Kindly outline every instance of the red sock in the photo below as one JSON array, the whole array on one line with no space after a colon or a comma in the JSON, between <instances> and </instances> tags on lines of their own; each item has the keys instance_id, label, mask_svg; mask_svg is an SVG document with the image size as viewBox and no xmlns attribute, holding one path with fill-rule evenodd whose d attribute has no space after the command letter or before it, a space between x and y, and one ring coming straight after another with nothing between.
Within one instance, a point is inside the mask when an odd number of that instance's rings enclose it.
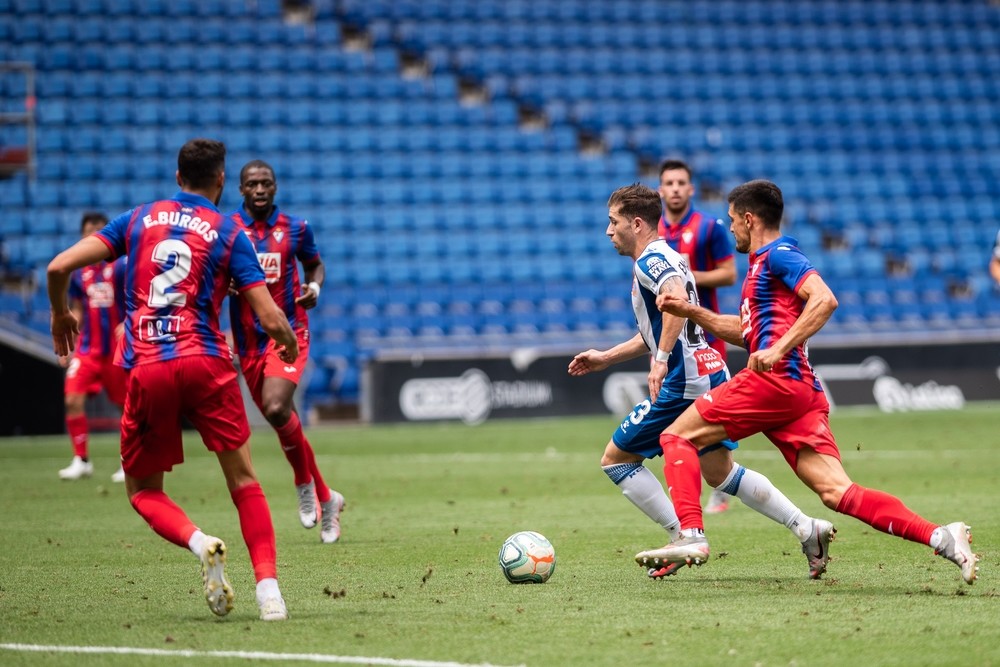
<instances>
[{"instance_id":1,"label":"red sock","mask_svg":"<svg viewBox=\"0 0 1000 667\"><path fill-rule=\"evenodd\" d=\"M322 503L328 502L332 495L328 486L325 482L318 468L314 451L308 441L305 441L305 446L307 449L307 458L315 485L317 500Z\"/></svg>"},{"instance_id":2,"label":"red sock","mask_svg":"<svg viewBox=\"0 0 1000 667\"><path fill-rule=\"evenodd\" d=\"M308 484L312 479L312 474L307 456L309 445L305 438L298 415L293 411L288 422L281 426L275 428L282 449L293 470L295 485Z\"/></svg>"},{"instance_id":3,"label":"red sock","mask_svg":"<svg viewBox=\"0 0 1000 667\"><path fill-rule=\"evenodd\" d=\"M270 512L266 499L259 483L253 482L238 488L230 493L238 512L242 532L253 565L256 581L268 578L276 578L276 540Z\"/></svg>"},{"instance_id":4,"label":"red sock","mask_svg":"<svg viewBox=\"0 0 1000 667\"><path fill-rule=\"evenodd\" d=\"M887 493L852 484L842 497L836 511L856 518L883 532L926 545L930 543L930 537L936 526L907 508L901 500Z\"/></svg>"},{"instance_id":5,"label":"red sock","mask_svg":"<svg viewBox=\"0 0 1000 667\"><path fill-rule=\"evenodd\" d=\"M67 417L65 421L68 433L71 439L74 455L86 460L88 457L88 434L89 436L88 422L86 414L82 414L74 417Z\"/></svg>"},{"instance_id":6,"label":"red sock","mask_svg":"<svg viewBox=\"0 0 1000 667\"><path fill-rule=\"evenodd\" d=\"M130 500L133 507L144 519L157 534L170 542L187 549L190 537L198 529L190 520L182 509L173 502L162 490L150 489L143 489L132 496Z\"/></svg>"},{"instance_id":7,"label":"red sock","mask_svg":"<svg viewBox=\"0 0 1000 667\"><path fill-rule=\"evenodd\" d=\"M675 435L662 434L659 439L664 455L664 472L671 498L680 521L681 529L704 528L700 498L702 489L702 480L697 448L688 440Z\"/></svg>"}]
</instances>

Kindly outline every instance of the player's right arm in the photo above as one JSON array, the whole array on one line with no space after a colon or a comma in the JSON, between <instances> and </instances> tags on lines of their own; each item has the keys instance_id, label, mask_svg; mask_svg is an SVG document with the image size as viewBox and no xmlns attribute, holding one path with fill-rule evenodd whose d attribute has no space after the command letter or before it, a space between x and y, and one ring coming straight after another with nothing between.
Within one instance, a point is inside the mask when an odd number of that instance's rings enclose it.
<instances>
[{"instance_id":1,"label":"player's right arm","mask_svg":"<svg viewBox=\"0 0 1000 667\"><path fill-rule=\"evenodd\" d=\"M1000 233L998 233L996 243L995 243L989 265L989 271L991 276L997 285L1000 285Z\"/></svg>"},{"instance_id":2,"label":"player's right arm","mask_svg":"<svg viewBox=\"0 0 1000 667\"><path fill-rule=\"evenodd\" d=\"M686 295L682 296L669 292L662 292L657 297L657 308L662 312L671 314L690 319L707 331L725 341L743 348L744 344L739 316L716 313L701 306L690 303Z\"/></svg>"},{"instance_id":3,"label":"player's right arm","mask_svg":"<svg viewBox=\"0 0 1000 667\"><path fill-rule=\"evenodd\" d=\"M577 354L571 361L568 368L569 375L580 376L603 370L614 364L636 358L649 353L647 346L641 335L637 333L633 338L604 351L592 349Z\"/></svg>"},{"instance_id":4,"label":"player's right arm","mask_svg":"<svg viewBox=\"0 0 1000 667\"><path fill-rule=\"evenodd\" d=\"M266 286L262 284L257 284L243 291L242 295L253 310L257 316L262 328L275 342L278 346L278 355L284 361L290 363L298 357L298 346L297 339L283 311L278 307Z\"/></svg>"},{"instance_id":5,"label":"player's right arm","mask_svg":"<svg viewBox=\"0 0 1000 667\"><path fill-rule=\"evenodd\" d=\"M79 332L79 321L70 308L68 290L72 272L77 269L111 257L111 250L105 243L94 236L90 236L81 240L55 257L47 267L47 288L51 309L51 329L55 353L63 358L75 349L75 342Z\"/></svg>"}]
</instances>

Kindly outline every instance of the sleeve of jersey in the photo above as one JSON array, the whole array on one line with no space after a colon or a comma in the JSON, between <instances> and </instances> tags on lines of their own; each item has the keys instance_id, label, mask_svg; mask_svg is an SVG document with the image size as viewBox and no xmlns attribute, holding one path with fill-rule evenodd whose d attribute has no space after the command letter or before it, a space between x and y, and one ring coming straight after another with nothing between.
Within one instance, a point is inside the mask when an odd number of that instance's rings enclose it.
<instances>
[{"instance_id":1,"label":"sleeve of jersey","mask_svg":"<svg viewBox=\"0 0 1000 667\"><path fill-rule=\"evenodd\" d=\"M797 247L780 243L769 254L769 264L772 274L780 278L787 287L794 292L798 291L802 284L809 275L817 272L808 259Z\"/></svg>"},{"instance_id":2,"label":"sleeve of jersey","mask_svg":"<svg viewBox=\"0 0 1000 667\"><path fill-rule=\"evenodd\" d=\"M680 275L677 269L661 254L651 254L640 259L635 266L635 274L641 286L657 295L661 287L668 278Z\"/></svg>"},{"instance_id":3,"label":"sleeve of jersey","mask_svg":"<svg viewBox=\"0 0 1000 667\"><path fill-rule=\"evenodd\" d=\"M129 225L134 209L132 209L117 216L94 235L106 244L112 252L115 258L125 255L127 251L126 244L126 239Z\"/></svg>"},{"instance_id":4,"label":"sleeve of jersey","mask_svg":"<svg viewBox=\"0 0 1000 667\"><path fill-rule=\"evenodd\" d=\"M721 220L715 220L711 226L709 237L709 243L711 255L715 262L719 262L731 258L734 253L733 244L729 233Z\"/></svg>"},{"instance_id":5,"label":"sleeve of jersey","mask_svg":"<svg viewBox=\"0 0 1000 667\"><path fill-rule=\"evenodd\" d=\"M259 284L265 284L265 277L255 251L251 242L243 232L236 232L230 258L230 272L239 291L244 291Z\"/></svg>"},{"instance_id":6,"label":"sleeve of jersey","mask_svg":"<svg viewBox=\"0 0 1000 667\"><path fill-rule=\"evenodd\" d=\"M993 257L998 260L1000 260L1000 232L998 232L997 236L993 250Z\"/></svg>"},{"instance_id":7,"label":"sleeve of jersey","mask_svg":"<svg viewBox=\"0 0 1000 667\"><path fill-rule=\"evenodd\" d=\"M312 228L306 220L301 221L303 231L302 236L302 242L296 256L301 261L303 265L308 266L316 265L321 261Z\"/></svg>"}]
</instances>

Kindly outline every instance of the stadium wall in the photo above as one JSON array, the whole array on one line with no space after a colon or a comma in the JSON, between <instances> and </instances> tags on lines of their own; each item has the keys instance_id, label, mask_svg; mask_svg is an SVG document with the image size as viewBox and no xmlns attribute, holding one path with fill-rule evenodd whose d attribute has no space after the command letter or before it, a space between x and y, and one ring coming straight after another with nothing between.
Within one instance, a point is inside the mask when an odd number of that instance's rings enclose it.
<instances>
[{"instance_id":1,"label":"stadium wall","mask_svg":"<svg viewBox=\"0 0 1000 667\"><path fill-rule=\"evenodd\" d=\"M582 377L569 377L567 367L573 353L538 352L531 349L516 349L501 354L459 357L447 354L388 354L374 357L363 371L361 390L361 419L372 422L462 421L470 425L497 418L612 414L625 415L646 396L647 361L640 359ZM967 401L1000 400L1000 341L983 341L926 345L812 346L809 357L821 378L832 406L875 406L886 412L918 410L961 409ZM747 355L743 350L730 348L729 365L733 373L745 367Z\"/></svg>"}]
</instances>

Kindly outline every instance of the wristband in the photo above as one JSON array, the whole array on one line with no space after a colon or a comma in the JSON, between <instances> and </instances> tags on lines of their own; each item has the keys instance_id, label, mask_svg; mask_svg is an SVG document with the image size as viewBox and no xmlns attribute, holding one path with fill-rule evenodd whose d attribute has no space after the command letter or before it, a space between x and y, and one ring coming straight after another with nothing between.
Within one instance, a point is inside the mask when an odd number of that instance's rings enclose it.
<instances>
[{"instance_id":1,"label":"wristband","mask_svg":"<svg viewBox=\"0 0 1000 667\"><path fill-rule=\"evenodd\" d=\"M318 300L321 289L319 284L314 281L307 284L308 287L315 293L317 300Z\"/></svg>"},{"instance_id":2,"label":"wristband","mask_svg":"<svg viewBox=\"0 0 1000 667\"><path fill-rule=\"evenodd\" d=\"M654 357L655 361L663 363L667 363L670 356L670 352L666 352L662 350L658 349L657 350Z\"/></svg>"}]
</instances>

